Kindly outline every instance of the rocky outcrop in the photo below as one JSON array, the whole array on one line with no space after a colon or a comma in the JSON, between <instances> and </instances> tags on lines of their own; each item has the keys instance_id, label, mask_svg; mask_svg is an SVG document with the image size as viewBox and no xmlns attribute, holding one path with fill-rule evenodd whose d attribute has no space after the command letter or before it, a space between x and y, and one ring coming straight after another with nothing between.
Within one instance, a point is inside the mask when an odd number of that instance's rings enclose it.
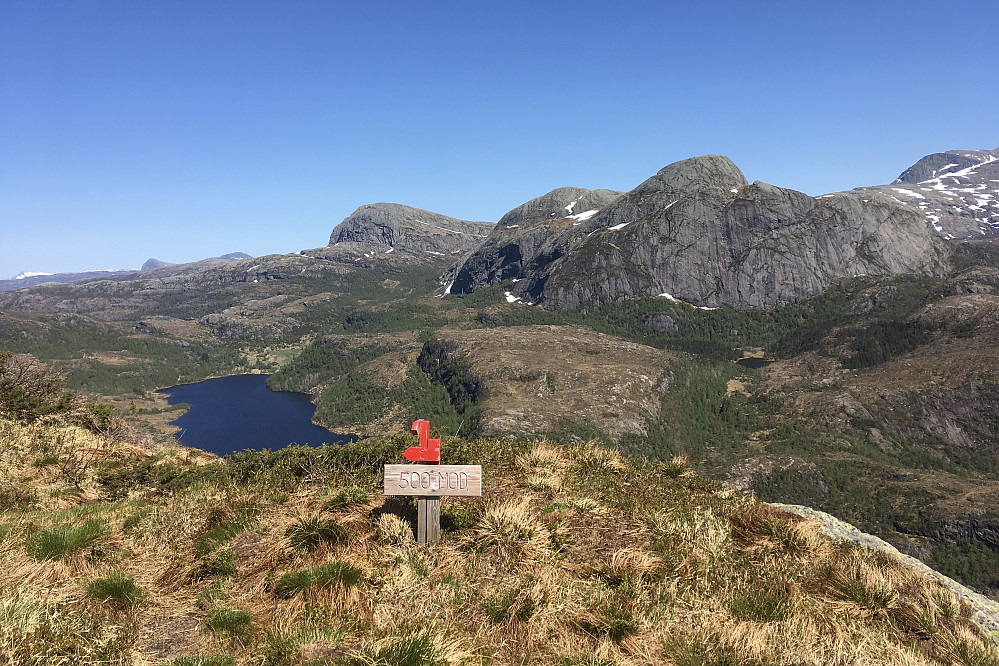
<instances>
[{"instance_id":1,"label":"rocky outcrop","mask_svg":"<svg viewBox=\"0 0 999 666\"><path fill-rule=\"evenodd\" d=\"M375 203L360 207L338 225L332 232L329 245L333 247L344 244L353 245L362 251L389 253L396 251L414 254L423 254L456 256L466 254L484 241L494 225L486 222L474 222L457 219L420 209L393 203Z\"/></svg>"},{"instance_id":2,"label":"rocky outcrop","mask_svg":"<svg viewBox=\"0 0 999 666\"><path fill-rule=\"evenodd\" d=\"M491 238L459 268L452 292L463 293L515 277L520 280L511 288L512 295L557 310L636 297L669 297L702 307L764 308L799 301L819 293L833 278L866 274L942 274L949 251L920 212L876 193L845 193L818 198L760 182L748 184L742 172L726 157L710 154L669 165L630 192L605 203L599 210L547 223L538 232L507 236L502 244ZM494 232L497 241L510 225L501 223Z\"/></svg>"}]
</instances>

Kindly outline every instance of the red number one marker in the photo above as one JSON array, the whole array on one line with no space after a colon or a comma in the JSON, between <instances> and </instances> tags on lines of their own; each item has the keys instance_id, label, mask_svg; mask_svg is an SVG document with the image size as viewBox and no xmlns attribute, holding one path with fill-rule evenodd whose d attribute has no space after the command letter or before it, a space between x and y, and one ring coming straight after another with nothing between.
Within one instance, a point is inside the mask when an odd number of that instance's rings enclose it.
<instances>
[{"instance_id":1,"label":"red number one marker","mask_svg":"<svg viewBox=\"0 0 999 666\"><path fill-rule=\"evenodd\" d=\"M439 464L441 459L440 443L441 439L429 439L429 421L420 419L413 422L411 429L413 434L419 435L419 446L406 449L402 454L406 459L415 462L426 462Z\"/></svg>"}]
</instances>

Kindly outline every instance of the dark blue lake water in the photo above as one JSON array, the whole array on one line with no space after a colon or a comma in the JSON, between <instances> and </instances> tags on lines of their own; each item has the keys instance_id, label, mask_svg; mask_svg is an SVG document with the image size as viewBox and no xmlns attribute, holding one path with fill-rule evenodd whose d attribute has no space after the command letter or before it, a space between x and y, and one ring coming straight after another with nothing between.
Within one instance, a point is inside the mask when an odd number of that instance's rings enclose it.
<instances>
[{"instance_id":1,"label":"dark blue lake water","mask_svg":"<svg viewBox=\"0 0 999 666\"><path fill-rule=\"evenodd\" d=\"M168 404L189 403L192 407L172 423L182 429L175 437L185 445L222 455L246 449L278 449L293 443L305 445L337 444L352 441L352 437L337 435L313 424L311 420L315 408L307 394L270 391L266 386L267 375L237 375L171 387L160 391L168 395Z\"/></svg>"}]
</instances>

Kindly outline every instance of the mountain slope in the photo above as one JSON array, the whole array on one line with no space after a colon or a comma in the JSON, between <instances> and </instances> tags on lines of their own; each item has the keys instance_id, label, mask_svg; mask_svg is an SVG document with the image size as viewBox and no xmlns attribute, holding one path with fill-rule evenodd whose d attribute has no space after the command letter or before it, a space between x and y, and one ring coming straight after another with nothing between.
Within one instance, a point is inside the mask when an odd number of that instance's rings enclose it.
<instances>
[{"instance_id":1,"label":"mountain slope","mask_svg":"<svg viewBox=\"0 0 999 666\"><path fill-rule=\"evenodd\" d=\"M950 240L977 242L999 238L999 149L991 150L956 150L928 155L904 171L892 184L859 189L862 191L879 191L897 202L918 208L942 236Z\"/></svg>"},{"instance_id":2,"label":"mountain slope","mask_svg":"<svg viewBox=\"0 0 999 666\"><path fill-rule=\"evenodd\" d=\"M444 439L442 448L448 463L481 464L486 472L483 497L441 500L441 545L427 549L414 544L412 503L381 495L381 466L398 460L412 437L316 448L294 447L277 452L245 452L223 461L173 447L154 454L128 443L55 422L32 427L0 417L0 431L5 439L0 535L0 648L11 663L130 664L413 664L455 666L465 663L570 665L621 664L757 664L827 666L977 666L994 664L999 655L985 628L972 623L972 609L947 589L889 555L829 541L813 522L730 492L690 472L681 460L657 464L628 460L600 447Z\"/></svg>"}]
</instances>

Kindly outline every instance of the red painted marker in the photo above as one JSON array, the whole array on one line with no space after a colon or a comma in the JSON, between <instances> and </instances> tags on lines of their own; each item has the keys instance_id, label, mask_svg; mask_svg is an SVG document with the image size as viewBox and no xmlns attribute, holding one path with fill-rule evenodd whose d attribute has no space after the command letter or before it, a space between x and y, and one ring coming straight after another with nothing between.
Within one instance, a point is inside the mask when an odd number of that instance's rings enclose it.
<instances>
[{"instance_id":1,"label":"red painted marker","mask_svg":"<svg viewBox=\"0 0 999 666\"><path fill-rule=\"evenodd\" d=\"M419 446L406 449L402 454L406 459L415 462L427 462L439 464L441 459L440 439L429 439L429 421L420 419L413 422L411 427L412 433L419 435Z\"/></svg>"}]
</instances>

